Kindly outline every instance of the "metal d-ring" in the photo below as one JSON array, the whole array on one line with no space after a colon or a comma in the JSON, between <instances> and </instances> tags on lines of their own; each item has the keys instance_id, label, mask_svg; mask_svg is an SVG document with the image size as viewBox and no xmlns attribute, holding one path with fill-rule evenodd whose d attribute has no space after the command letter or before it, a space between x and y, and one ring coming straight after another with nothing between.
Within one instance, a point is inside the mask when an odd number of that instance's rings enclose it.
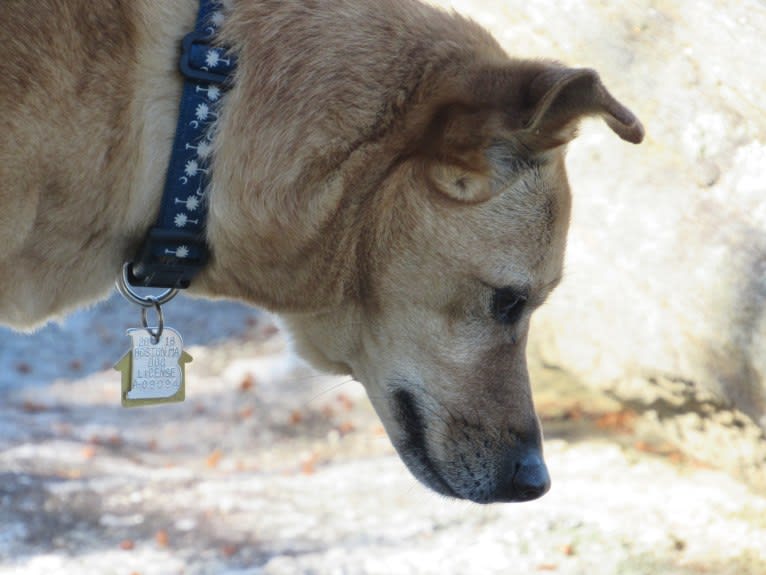
<instances>
[{"instance_id":1,"label":"metal d-ring","mask_svg":"<svg viewBox=\"0 0 766 575\"><path fill-rule=\"evenodd\" d=\"M158 344L164 328L164 318L160 303L157 301L153 301L153 306L157 314L158 324L156 328L149 327L147 319L147 313L148 307L141 307L141 320L143 328L147 331L151 338L154 345Z\"/></svg>"},{"instance_id":2,"label":"metal d-ring","mask_svg":"<svg viewBox=\"0 0 766 575\"><path fill-rule=\"evenodd\" d=\"M141 296L134 292L131 287L129 281L129 269L130 263L123 264L122 272L117 281L116 286L121 295L129 301L141 307L141 320L143 328L147 331L151 338L152 343L156 345L159 341L164 329L164 318L161 306L171 300L178 293L177 289L171 288L166 290L157 296ZM156 328L149 327L147 317L147 310L153 307L157 315L157 320L158 324Z\"/></svg>"},{"instance_id":3,"label":"metal d-ring","mask_svg":"<svg viewBox=\"0 0 766 575\"><path fill-rule=\"evenodd\" d=\"M117 281L116 286L121 295L131 302L144 308L148 308L163 305L173 299L178 292L176 288L170 288L163 292L157 296L141 296L133 291L128 280L129 276L130 263L125 263L122 268L122 272Z\"/></svg>"}]
</instances>

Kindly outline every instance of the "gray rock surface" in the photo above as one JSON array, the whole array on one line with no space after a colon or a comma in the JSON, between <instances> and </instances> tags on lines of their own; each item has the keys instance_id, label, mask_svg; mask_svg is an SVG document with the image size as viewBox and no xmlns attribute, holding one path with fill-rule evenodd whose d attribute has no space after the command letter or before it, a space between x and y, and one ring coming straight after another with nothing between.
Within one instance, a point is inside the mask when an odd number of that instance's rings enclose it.
<instances>
[{"instance_id":1,"label":"gray rock surface","mask_svg":"<svg viewBox=\"0 0 766 575\"><path fill-rule=\"evenodd\" d=\"M637 148L619 142L598 122L586 123L570 149L568 163L574 202L565 281L533 322L533 353L539 363L559 366L593 387L609 393L646 414L644 424L665 435L690 454L730 470L766 489L766 158L766 74L763 63L766 52L766 3L757 0L725 1L707 0L600 2L593 0L540 1L500 0L479 3L455 0L451 4L491 28L509 52L518 56L548 57L597 69L608 88L644 121L647 140Z\"/></svg>"}]
</instances>

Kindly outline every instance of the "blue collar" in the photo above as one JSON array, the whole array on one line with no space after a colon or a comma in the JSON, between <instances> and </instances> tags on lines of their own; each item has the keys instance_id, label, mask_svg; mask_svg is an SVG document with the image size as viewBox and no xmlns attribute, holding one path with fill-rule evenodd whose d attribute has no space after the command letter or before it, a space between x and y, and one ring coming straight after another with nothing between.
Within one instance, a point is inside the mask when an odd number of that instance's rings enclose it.
<instances>
[{"instance_id":1,"label":"blue collar","mask_svg":"<svg viewBox=\"0 0 766 575\"><path fill-rule=\"evenodd\" d=\"M213 46L212 39L223 19L219 0L200 0L200 7L194 31L184 37L181 48L180 71L184 78L178 121L158 219L147 235L137 255L128 267L128 280L132 286L185 289L190 285L192 279L207 263L208 249L205 239L205 224L207 209L205 193L209 180L209 162L212 144L211 126L217 116L216 109L223 92L230 84L235 67L234 57L226 52L224 48Z\"/></svg>"}]
</instances>

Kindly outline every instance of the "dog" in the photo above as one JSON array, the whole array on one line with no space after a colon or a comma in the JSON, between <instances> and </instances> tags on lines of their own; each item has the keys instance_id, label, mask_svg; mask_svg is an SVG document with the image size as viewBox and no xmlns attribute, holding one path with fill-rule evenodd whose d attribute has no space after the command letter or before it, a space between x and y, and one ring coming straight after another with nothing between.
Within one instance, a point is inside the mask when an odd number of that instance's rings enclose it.
<instances>
[{"instance_id":1,"label":"dog","mask_svg":"<svg viewBox=\"0 0 766 575\"><path fill-rule=\"evenodd\" d=\"M396 450L416 478L440 494L481 503L530 500L542 496L550 486L525 358L530 317L560 281L571 206L563 154L582 117L599 115L621 139L638 144L644 135L640 121L608 92L594 70L509 57L485 29L465 18L413 0L230 0L219 38L238 58L236 75L221 104L214 132L206 237L212 256L189 290L193 295L240 300L269 309L283 318L299 352L319 369L350 375L362 382ZM107 295L156 217L177 116L181 80L176 70L179 41L194 24L197 0L4 0L0 26L0 322L25 330Z\"/></svg>"}]
</instances>

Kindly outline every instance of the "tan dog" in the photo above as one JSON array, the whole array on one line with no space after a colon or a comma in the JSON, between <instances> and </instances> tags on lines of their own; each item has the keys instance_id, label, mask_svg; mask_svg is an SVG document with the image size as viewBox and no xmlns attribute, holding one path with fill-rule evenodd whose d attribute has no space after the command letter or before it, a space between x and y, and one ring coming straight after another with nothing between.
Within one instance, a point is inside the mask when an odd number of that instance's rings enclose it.
<instances>
[{"instance_id":1,"label":"tan dog","mask_svg":"<svg viewBox=\"0 0 766 575\"><path fill-rule=\"evenodd\" d=\"M198 295L245 300L283 315L301 352L320 368L352 374L364 384L396 448L415 476L440 493L481 502L525 500L540 496L550 487L524 357L530 315L560 280L570 206L563 151L583 115L600 115L622 139L638 143L644 134L637 119L608 93L593 70L569 69L552 62L511 60L486 31L469 21L411 0L233 0L227 8L223 39L240 58L235 83L223 102L216 131L207 233L213 259L190 290ZM0 321L23 329L106 295L156 217L176 118L181 83L176 71L179 40L193 25L197 0L3 0L0 31Z\"/></svg>"}]
</instances>

